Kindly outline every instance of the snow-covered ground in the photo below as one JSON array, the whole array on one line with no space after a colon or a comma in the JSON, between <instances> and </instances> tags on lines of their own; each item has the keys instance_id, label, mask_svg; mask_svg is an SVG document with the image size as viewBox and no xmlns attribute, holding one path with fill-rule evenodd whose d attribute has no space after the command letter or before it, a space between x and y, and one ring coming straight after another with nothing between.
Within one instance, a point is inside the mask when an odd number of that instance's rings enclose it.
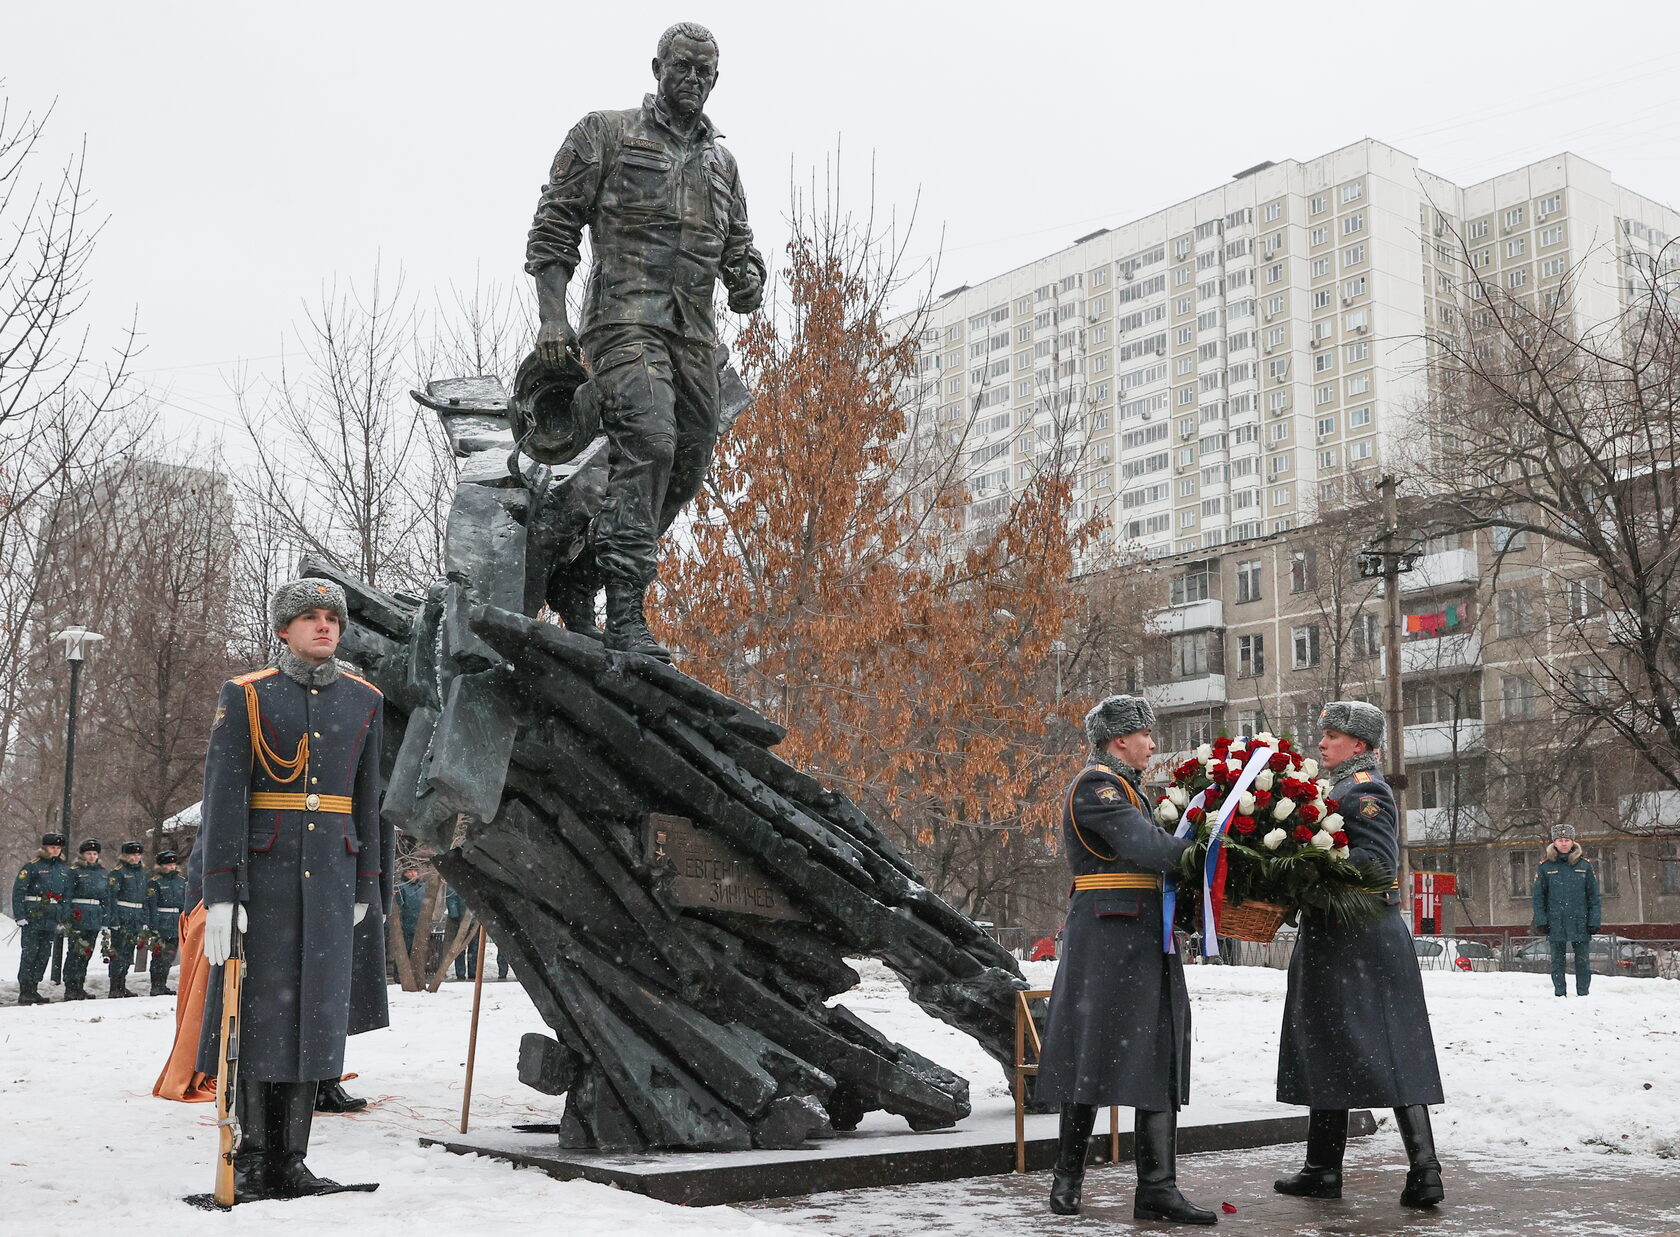
<instances>
[{"instance_id":1,"label":"snow-covered ground","mask_svg":"<svg viewBox=\"0 0 1680 1237\"><path fill-rule=\"evenodd\" d=\"M210 1106L167 1103L149 1094L173 1032L173 1001L166 998L16 1008L17 931L6 923L0 939L0 1232L59 1233L76 1224L143 1234L226 1233L227 1218L186 1208L179 1198L209 1189L215 1140ZM1544 975L1429 973L1424 976L1448 1094L1435 1119L1442 1150L1494 1154L1511 1167L1556 1173L1560 1156L1629 1155L1680 1181L1680 982L1599 978L1589 999L1555 999ZM450 1133L459 1117L472 985L449 982L437 995L392 993L392 1028L350 1040L348 1066L361 1075L349 1088L378 1102L363 1114L319 1117L309 1162L318 1172L345 1180L379 1180L378 1193L241 1207L240 1232L258 1235L329 1222L371 1237L447 1223L457 1232L606 1232L761 1237L795 1232L758 1212L672 1207L599 1185L558 1182L536 1172L417 1147L417 1136ZM1195 967L1189 971L1196 1014L1196 1097L1269 1104L1285 975L1262 968ZM519 1035L544 1027L517 983L486 983L472 1115L475 1129L556 1118L557 1102L521 1086L513 1068ZM863 983L842 1000L879 1029L973 1079L976 1100L1006 1095L1003 1079L972 1041L920 1013L884 968L862 963ZM1029 964L1029 980L1048 988L1054 964Z\"/></svg>"}]
</instances>

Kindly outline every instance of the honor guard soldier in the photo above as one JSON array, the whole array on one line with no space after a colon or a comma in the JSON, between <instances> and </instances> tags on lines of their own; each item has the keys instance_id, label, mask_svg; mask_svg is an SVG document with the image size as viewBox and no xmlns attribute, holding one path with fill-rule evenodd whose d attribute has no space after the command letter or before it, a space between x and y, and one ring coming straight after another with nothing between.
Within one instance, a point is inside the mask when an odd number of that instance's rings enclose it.
<instances>
[{"instance_id":1,"label":"honor guard soldier","mask_svg":"<svg viewBox=\"0 0 1680 1237\"><path fill-rule=\"evenodd\" d=\"M1073 874L1072 898L1042 1048L1034 1098L1062 1104L1060 1134L1049 1206L1056 1214L1078 1214L1089 1140L1098 1106L1120 1105L1135 1108L1136 1219L1198 1225L1216 1225L1218 1216L1187 1201L1176 1185L1176 1110L1189 1099L1190 1007L1180 958L1165 948L1162 902L1163 875L1175 872L1191 841L1174 837L1153 822L1141 788L1142 773L1154 750L1152 708L1143 698L1118 695L1105 698L1083 719L1093 758L1068 789L1064 808L1063 847Z\"/></svg>"},{"instance_id":2,"label":"honor guard soldier","mask_svg":"<svg viewBox=\"0 0 1680 1237\"><path fill-rule=\"evenodd\" d=\"M163 851L156 856L157 869L148 881L146 895L146 923L150 948L150 996L176 995L168 986L169 973L176 959L179 946L180 920L185 908L186 878L180 873L177 853L173 851Z\"/></svg>"},{"instance_id":3,"label":"honor guard soldier","mask_svg":"<svg viewBox=\"0 0 1680 1237\"><path fill-rule=\"evenodd\" d=\"M70 866L69 908L65 923L66 942L63 975L66 1001L91 999L85 987L86 975L92 955L99 942L101 930L106 924L109 873L101 864L102 843L95 839L87 839L78 848L79 860Z\"/></svg>"},{"instance_id":4,"label":"honor guard soldier","mask_svg":"<svg viewBox=\"0 0 1680 1237\"><path fill-rule=\"evenodd\" d=\"M215 714L207 757L198 848L203 852L204 954L213 971L205 1003L198 1069L217 1073L222 966L243 936L244 977L234 1106L242 1135L233 1163L236 1202L337 1192L345 1187L317 1176L304 1165L319 1083L341 1078L346 1034L387 1024L384 987L355 984L357 926L372 914L362 933L377 952L379 916L389 908L395 832L380 820L382 696L369 682L341 670L332 658L348 615L343 590L327 580L304 578L281 586L270 599L271 628L282 641L275 666L225 683ZM383 975L383 953L378 951L367 973ZM378 1008L351 1008L364 998Z\"/></svg>"},{"instance_id":5,"label":"honor guard soldier","mask_svg":"<svg viewBox=\"0 0 1680 1237\"><path fill-rule=\"evenodd\" d=\"M143 865L144 848L140 843L131 841L121 845L119 866L108 876L106 915L109 938L110 957L108 966L109 998L123 998L135 996L126 985L127 974L134 968L136 952L147 925L146 893L149 879Z\"/></svg>"},{"instance_id":6,"label":"honor guard soldier","mask_svg":"<svg viewBox=\"0 0 1680 1237\"><path fill-rule=\"evenodd\" d=\"M68 901L71 882L69 868L63 857L65 835L53 832L42 835L39 855L23 866L14 881L12 896L12 915L20 927L22 948L18 974L19 992L17 1005L49 1004L37 989L46 972L54 939L68 915Z\"/></svg>"},{"instance_id":7,"label":"honor guard soldier","mask_svg":"<svg viewBox=\"0 0 1680 1237\"><path fill-rule=\"evenodd\" d=\"M1297 943L1290 963L1279 1057L1278 1102L1310 1108L1305 1163L1298 1173L1273 1183L1280 1194L1339 1200L1350 1108L1389 1107L1393 1110L1410 1166L1400 1204L1416 1208L1433 1207L1445 1197L1427 1105L1442 1103L1443 1093L1414 944L1402 916L1398 882L1400 843L1394 797L1376 759L1386 731L1383 711L1364 701L1336 701L1321 712L1319 753L1347 836L1351 862L1389 874L1397 883L1382 897L1386 907L1375 920L1349 923L1307 908L1301 913Z\"/></svg>"}]
</instances>

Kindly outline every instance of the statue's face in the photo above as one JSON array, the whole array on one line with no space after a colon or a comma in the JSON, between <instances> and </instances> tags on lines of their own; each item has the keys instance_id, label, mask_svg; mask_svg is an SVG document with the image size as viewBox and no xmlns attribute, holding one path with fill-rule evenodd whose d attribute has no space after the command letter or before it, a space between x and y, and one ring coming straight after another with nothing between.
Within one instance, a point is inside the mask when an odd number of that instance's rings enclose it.
<instances>
[{"instance_id":1,"label":"statue's face","mask_svg":"<svg viewBox=\"0 0 1680 1237\"><path fill-rule=\"evenodd\" d=\"M717 50L714 44L700 42L679 35L672 42L664 58L655 57L651 65L658 81L659 95L666 109L681 120L690 120L702 110L717 80Z\"/></svg>"}]
</instances>

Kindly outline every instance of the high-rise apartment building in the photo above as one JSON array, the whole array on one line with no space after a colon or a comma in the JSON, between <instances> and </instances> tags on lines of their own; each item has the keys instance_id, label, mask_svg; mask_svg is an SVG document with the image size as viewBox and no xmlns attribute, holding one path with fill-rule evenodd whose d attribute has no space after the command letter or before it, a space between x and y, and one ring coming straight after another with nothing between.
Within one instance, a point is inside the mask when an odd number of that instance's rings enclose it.
<instances>
[{"instance_id":1,"label":"high-rise apartment building","mask_svg":"<svg viewBox=\"0 0 1680 1237\"><path fill-rule=\"evenodd\" d=\"M1259 164L1217 188L1123 226L1090 234L1059 252L936 300L921 337L917 424L965 430L973 523L995 518L1049 452L1078 451L1082 511L1107 510L1116 539L1153 555L1192 552L1299 526L1361 473L1378 470L1427 391L1425 334L1458 321L1461 286L1469 272L1543 305L1572 274L1569 303L1583 325L1607 321L1633 293L1631 264L1645 262L1680 231L1680 213L1616 185L1606 169L1565 153L1463 188L1423 170L1411 155L1368 139L1311 160Z\"/></svg>"}]
</instances>

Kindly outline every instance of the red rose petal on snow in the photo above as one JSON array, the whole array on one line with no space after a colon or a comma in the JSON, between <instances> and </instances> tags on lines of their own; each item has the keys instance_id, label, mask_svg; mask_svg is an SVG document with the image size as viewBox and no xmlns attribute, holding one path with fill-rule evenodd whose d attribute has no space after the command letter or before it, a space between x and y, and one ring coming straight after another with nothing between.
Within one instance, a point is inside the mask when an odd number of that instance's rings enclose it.
<instances>
[{"instance_id":1,"label":"red rose petal on snow","mask_svg":"<svg viewBox=\"0 0 1680 1237\"><path fill-rule=\"evenodd\" d=\"M1226 1214L1235 1214L1238 1210L1236 1206L1228 1202L1221 1203L1221 1211Z\"/></svg>"}]
</instances>

